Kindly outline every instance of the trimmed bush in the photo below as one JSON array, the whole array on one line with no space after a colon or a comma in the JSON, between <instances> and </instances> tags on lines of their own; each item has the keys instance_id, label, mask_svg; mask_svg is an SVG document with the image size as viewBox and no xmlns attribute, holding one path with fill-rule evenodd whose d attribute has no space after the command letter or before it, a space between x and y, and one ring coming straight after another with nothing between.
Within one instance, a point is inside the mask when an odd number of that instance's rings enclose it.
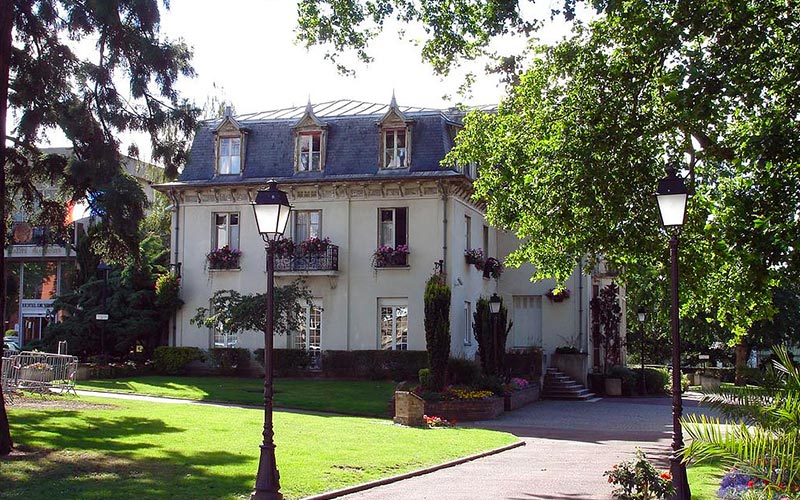
<instances>
[{"instance_id":1,"label":"trimmed bush","mask_svg":"<svg viewBox=\"0 0 800 500\"><path fill-rule=\"evenodd\" d=\"M431 371L430 387L434 390L442 390L446 382L451 340L450 329L450 312L451 292L444 279L443 275L435 274L427 281L424 298L424 323L426 338L426 343Z\"/></svg>"},{"instance_id":2,"label":"trimmed bush","mask_svg":"<svg viewBox=\"0 0 800 500\"><path fill-rule=\"evenodd\" d=\"M611 367L608 373L608 377L617 378L622 379L622 396L632 396L637 389L636 382L637 384L637 374L628 367L619 365Z\"/></svg>"},{"instance_id":3,"label":"trimmed bush","mask_svg":"<svg viewBox=\"0 0 800 500\"><path fill-rule=\"evenodd\" d=\"M199 348L193 347L183 347L161 346L155 349L153 355L153 368L157 373L169 375L180 375L186 373L187 365L193 361L204 359L203 353Z\"/></svg>"},{"instance_id":4,"label":"trimmed bush","mask_svg":"<svg viewBox=\"0 0 800 500\"><path fill-rule=\"evenodd\" d=\"M218 375L233 375L249 368L250 364L250 351L243 348L212 348L208 350L212 366Z\"/></svg>"},{"instance_id":5,"label":"trimmed bush","mask_svg":"<svg viewBox=\"0 0 800 500\"><path fill-rule=\"evenodd\" d=\"M430 368L424 368L419 370L418 375L419 384L423 387L429 387L432 376Z\"/></svg>"},{"instance_id":6,"label":"trimmed bush","mask_svg":"<svg viewBox=\"0 0 800 500\"><path fill-rule=\"evenodd\" d=\"M653 368L645 367L645 380L646 390L648 394L663 394L669 391L671 382L670 379L670 373L667 369L661 368Z\"/></svg>"},{"instance_id":7,"label":"trimmed bush","mask_svg":"<svg viewBox=\"0 0 800 500\"><path fill-rule=\"evenodd\" d=\"M537 380L542 374L542 351L537 348L530 348L528 349L511 351L506 353L505 358L506 367L508 372L511 377L517 377L532 380Z\"/></svg>"},{"instance_id":8,"label":"trimmed bush","mask_svg":"<svg viewBox=\"0 0 800 500\"><path fill-rule=\"evenodd\" d=\"M303 375L309 368L311 364L311 353L303 349L273 349L273 374L278 377L287 377ZM264 348L259 348L252 353L259 366L264 367Z\"/></svg>"},{"instance_id":9,"label":"trimmed bush","mask_svg":"<svg viewBox=\"0 0 800 500\"><path fill-rule=\"evenodd\" d=\"M473 386L477 384L481 376L481 369L480 364L473 360L462 358L450 358L448 364L449 383L455 385L460 385Z\"/></svg>"},{"instance_id":10,"label":"trimmed bush","mask_svg":"<svg viewBox=\"0 0 800 500\"><path fill-rule=\"evenodd\" d=\"M417 380L419 369L427 367L427 351L421 351L360 350L362 351L323 351L322 360L322 371L324 376L334 378L354 378L380 380L390 379L397 380Z\"/></svg>"}]
</instances>

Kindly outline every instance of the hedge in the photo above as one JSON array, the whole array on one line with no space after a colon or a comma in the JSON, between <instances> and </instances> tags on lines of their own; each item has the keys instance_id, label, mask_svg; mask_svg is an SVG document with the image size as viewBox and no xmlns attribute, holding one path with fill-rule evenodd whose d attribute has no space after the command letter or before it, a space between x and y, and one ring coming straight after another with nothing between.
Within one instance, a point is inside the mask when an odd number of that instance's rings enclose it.
<instances>
[{"instance_id":1,"label":"hedge","mask_svg":"<svg viewBox=\"0 0 800 500\"><path fill-rule=\"evenodd\" d=\"M324 351L322 357L322 371L324 376L335 378L365 378L375 380L391 379L396 381L407 380L417 380L420 369L428 367L427 352L423 351L356 350L358 351Z\"/></svg>"},{"instance_id":2,"label":"hedge","mask_svg":"<svg viewBox=\"0 0 800 500\"><path fill-rule=\"evenodd\" d=\"M184 347L160 346L155 349L153 355L153 368L157 373L171 375L181 375L186 373L187 365L193 361L198 360L203 360L204 358L202 351L195 347Z\"/></svg>"},{"instance_id":3,"label":"hedge","mask_svg":"<svg viewBox=\"0 0 800 500\"><path fill-rule=\"evenodd\" d=\"M303 374L303 372L307 371L311 363L311 352L300 349L273 349L273 375L280 377L298 376ZM253 353L253 357L262 368L264 365L264 348L258 348Z\"/></svg>"},{"instance_id":4,"label":"hedge","mask_svg":"<svg viewBox=\"0 0 800 500\"><path fill-rule=\"evenodd\" d=\"M247 370L250 366L250 350L242 348L210 348L209 355L212 366L218 375L232 375L241 373Z\"/></svg>"}]
</instances>

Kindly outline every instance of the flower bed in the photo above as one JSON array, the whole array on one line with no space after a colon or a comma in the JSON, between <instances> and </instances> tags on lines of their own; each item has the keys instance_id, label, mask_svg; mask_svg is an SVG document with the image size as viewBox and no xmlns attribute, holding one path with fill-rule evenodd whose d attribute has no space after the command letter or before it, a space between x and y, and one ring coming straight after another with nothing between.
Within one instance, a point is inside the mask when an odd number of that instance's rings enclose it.
<instances>
[{"instance_id":1,"label":"flower bed","mask_svg":"<svg viewBox=\"0 0 800 500\"><path fill-rule=\"evenodd\" d=\"M425 415L435 415L448 420L464 421L485 420L495 418L504 412L504 399L494 396L481 399L450 400L438 401L425 401Z\"/></svg>"},{"instance_id":2,"label":"flower bed","mask_svg":"<svg viewBox=\"0 0 800 500\"><path fill-rule=\"evenodd\" d=\"M540 399L540 389L538 383L533 383L524 388L508 393L504 395L504 407L505 411L510 411L518 409Z\"/></svg>"}]
</instances>

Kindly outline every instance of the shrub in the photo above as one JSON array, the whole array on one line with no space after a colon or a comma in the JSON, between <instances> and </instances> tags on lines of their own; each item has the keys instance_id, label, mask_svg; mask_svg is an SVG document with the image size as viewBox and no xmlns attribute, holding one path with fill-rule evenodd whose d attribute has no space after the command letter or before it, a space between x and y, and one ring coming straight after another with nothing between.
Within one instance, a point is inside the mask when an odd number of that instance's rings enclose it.
<instances>
[{"instance_id":1,"label":"shrub","mask_svg":"<svg viewBox=\"0 0 800 500\"><path fill-rule=\"evenodd\" d=\"M645 376L645 383L647 394L662 394L668 391L671 383L670 380L670 372L664 368L652 368L646 367L644 372Z\"/></svg>"},{"instance_id":2,"label":"shrub","mask_svg":"<svg viewBox=\"0 0 800 500\"><path fill-rule=\"evenodd\" d=\"M5 337L13 337L17 336L17 331L12 329L8 329L10 330L6 330L4 334Z\"/></svg>"},{"instance_id":3,"label":"shrub","mask_svg":"<svg viewBox=\"0 0 800 500\"><path fill-rule=\"evenodd\" d=\"M426 339L426 346L429 358L429 364L431 368L431 390L441 390L446 382L451 339L450 330L450 312L451 292L444 279L442 274L434 274L427 281L424 297L424 323Z\"/></svg>"},{"instance_id":4,"label":"shrub","mask_svg":"<svg viewBox=\"0 0 800 500\"><path fill-rule=\"evenodd\" d=\"M240 372L250 367L250 354L249 350L242 348L210 348L209 355L212 366L219 375L232 375Z\"/></svg>"},{"instance_id":5,"label":"shrub","mask_svg":"<svg viewBox=\"0 0 800 500\"><path fill-rule=\"evenodd\" d=\"M612 493L615 498L630 500L651 500L668 498L674 495L675 491L670 474L666 472L660 472L654 468L642 451L637 449L634 461L627 461L614 465L612 469L605 472L603 476L608 476L608 482L618 487Z\"/></svg>"},{"instance_id":6,"label":"shrub","mask_svg":"<svg viewBox=\"0 0 800 500\"><path fill-rule=\"evenodd\" d=\"M506 353L505 358L506 368L509 375L513 377L517 377L535 380L541 376L542 372L542 351L538 348L526 348L528 349L514 350Z\"/></svg>"},{"instance_id":7,"label":"shrub","mask_svg":"<svg viewBox=\"0 0 800 500\"><path fill-rule=\"evenodd\" d=\"M195 347L182 347L160 346L155 349L153 355L153 368L158 373L170 375L186 374L187 365L193 361L204 359L202 351Z\"/></svg>"},{"instance_id":8,"label":"shrub","mask_svg":"<svg viewBox=\"0 0 800 500\"><path fill-rule=\"evenodd\" d=\"M508 312L502 300L497 320L497 344L496 346L492 328L492 321L488 299L481 297L476 304L476 309L473 315L473 334L478 344L478 353L483 373L487 375L504 375L504 364L506 340L512 325L507 319Z\"/></svg>"},{"instance_id":9,"label":"shrub","mask_svg":"<svg viewBox=\"0 0 800 500\"><path fill-rule=\"evenodd\" d=\"M324 351L322 355L322 371L324 376L335 378L365 378L377 380L387 379L400 380L413 380L417 378L419 369L427 367L427 351L397 351L375 350L363 350L361 351Z\"/></svg>"},{"instance_id":10,"label":"shrub","mask_svg":"<svg viewBox=\"0 0 800 500\"><path fill-rule=\"evenodd\" d=\"M302 349L273 349L273 374L278 377L298 376L309 369L312 359L312 355L309 351ZM262 368L264 365L264 348L258 348L253 353L253 357Z\"/></svg>"},{"instance_id":11,"label":"shrub","mask_svg":"<svg viewBox=\"0 0 800 500\"><path fill-rule=\"evenodd\" d=\"M430 387L430 382L432 377L430 368L423 368L419 370L418 375L419 384L424 387Z\"/></svg>"},{"instance_id":12,"label":"shrub","mask_svg":"<svg viewBox=\"0 0 800 500\"><path fill-rule=\"evenodd\" d=\"M450 358L448 364L449 384L473 386L480 380L480 365L475 361L463 358Z\"/></svg>"},{"instance_id":13,"label":"shrub","mask_svg":"<svg viewBox=\"0 0 800 500\"><path fill-rule=\"evenodd\" d=\"M479 378L478 383L474 387L479 390L486 391L490 391L495 394L499 395L503 395L505 393L503 379L498 376L488 376L484 375Z\"/></svg>"},{"instance_id":14,"label":"shrub","mask_svg":"<svg viewBox=\"0 0 800 500\"><path fill-rule=\"evenodd\" d=\"M631 396L636 389L637 376L634 371L627 367L618 365L612 367L608 372L609 377L622 379L622 393L626 396Z\"/></svg>"}]
</instances>

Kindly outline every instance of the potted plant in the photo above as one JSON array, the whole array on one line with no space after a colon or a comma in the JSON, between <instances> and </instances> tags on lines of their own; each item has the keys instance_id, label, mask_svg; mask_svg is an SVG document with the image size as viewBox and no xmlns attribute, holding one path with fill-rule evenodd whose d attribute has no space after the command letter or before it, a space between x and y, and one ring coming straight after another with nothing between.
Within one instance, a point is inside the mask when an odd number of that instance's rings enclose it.
<instances>
[{"instance_id":1,"label":"potted plant","mask_svg":"<svg viewBox=\"0 0 800 500\"><path fill-rule=\"evenodd\" d=\"M42 362L37 362L21 367L19 376L20 380L36 382L48 382L52 381L53 375L52 376L53 367L49 364Z\"/></svg>"},{"instance_id":2,"label":"potted plant","mask_svg":"<svg viewBox=\"0 0 800 500\"><path fill-rule=\"evenodd\" d=\"M483 251L480 247L476 249L471 249L465 250L465 259L468 265L473 265L477 270L482 271L484 266L485 256Z\"/></svg>"},{"instance_id":3,"label":"potted plant","mask_svg":"<svg viewBox=\"0 0 800 500\"><path fill-rule=\"evenodd\" d=\"M207 255L207 259L210 269L239 269L239 260L242 253L239 249L232 249L227 245L211 252Z\"/></svg>"},{"instance_id":4,"label":"potted plant","mask_svg":"<svg viewBox=\"0 0 800 500\"><path fill-rule=\"evenodd\" d=\"M300 243L300 248L303 254L309 256L320 256L325 254L330 243L330 238L324 238L312 237Z\"/></svg>"},{"instance_id":5,"label":"potted plant","mask_svg":"<svg viewBox=\"0 0 800 500\"><path fill-rule=\"evenodd\" d=\"M275 256L281 258L285 258L293 256L295 250L295 246L294 242L290 239L282 238L273 243L274 246Z\"/></svg>"},{"instance_id":6,"label":"potted plant","mask_svg":"<svg viewBox=\"0 0 800 500\"><path fill-rule=\"evenodd\" d=\"M383 245L377 248L373 255L373 263L375 267L382 267L403 266L407 266L407 256L409 253L408 245L399 245L395 248Z\"/></svg>"},{"instance_id":7,"label":"potted plant","mask_svg":"<svg viewBox=\"0 0 800 500\"><path fill-rule=\"evenodd\" d=\"M544 295L553 302L559 303L571 296L571 292L568 288L560 287L552 288Z\"/></svg>"},{"instance_id":8,"label":"potted plant","mask_svg":"<svg viewBox=\"0 0 800 500\"><path fill-rule=\"evenodd\" d=\"M496 259L490 256L485 262L483 268L483 277L486 279L492 278L497 279L501 276L504 269L501 263Z\"/></svg>"}]
</instances>

